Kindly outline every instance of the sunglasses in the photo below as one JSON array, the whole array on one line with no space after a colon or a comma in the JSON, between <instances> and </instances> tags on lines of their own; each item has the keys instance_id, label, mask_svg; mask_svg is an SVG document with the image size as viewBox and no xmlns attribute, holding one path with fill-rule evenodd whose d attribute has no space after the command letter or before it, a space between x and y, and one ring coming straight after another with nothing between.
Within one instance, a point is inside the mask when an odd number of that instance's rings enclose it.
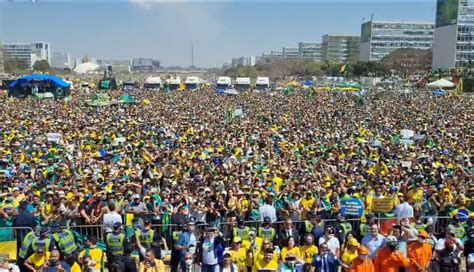
<instances>
[{"instance_id":1,"label":"sunglasses","mask_svg":"<svg viewBox=\"0 0 474 272\"><path fill-rule=\"evenodd\" d=\"M188 258L190 257L186 258L184 259L186 260L192 260L192 258Z\"/></svg>"}]
</instances>

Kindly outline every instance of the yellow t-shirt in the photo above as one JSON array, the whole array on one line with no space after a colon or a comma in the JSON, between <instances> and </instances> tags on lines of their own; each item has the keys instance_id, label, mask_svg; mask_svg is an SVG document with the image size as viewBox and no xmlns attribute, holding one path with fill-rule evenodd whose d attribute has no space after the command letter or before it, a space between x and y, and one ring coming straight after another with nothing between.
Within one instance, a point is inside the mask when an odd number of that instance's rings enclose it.
<instances>
[{"instance_id":1,"label":"yellow t-shirt","mask_svg":"<svg viewBox=\"0 0 474 272\"><path fill-rule=\"evenodd\" d=\"M159 259L155 259L155 267L153 268L146 269L145 266L144 262L141 262L139 266L139 271L142 272L165 272L165 266L163 261Z\"/></svg>"},{"instance_id":2,"label":"yellow t-shirt","mask_svg":"<svg viewBox=\"0 0 474 272\"><path fill-rule=\"evenodd\" d=\"M302 257L305 262L305 263L310 264L312 261L314 256L319 252L317 247L314 245L303 245L300 250L301 254Z\"/></svg>"},{"instance_id":3,"label":"yellow t-shirt","mask_svg":"<svg viewBox=\"0 0 474 272\"><path fill-rule=\"evenodd\" d=\"M232 262L240 268L244 268L246 266L247 250L243 247L241 247L238 251L232 250L230 250L232 261Z\"/></svg>"},{"instance_id":4,"label":"yellow t-shirt","mask_svg":"<svg viewBox=\"0 0 474 272\"><path fill-rule=\"evenodd\" d=\"M407 195L408 197L408 202L411 204L417 203L421 203L423 200L424 194L423 190L417 189L413 189L409 191Z\"/></svg>"},{"instance_id":5,"label":"yellow t-shirt","mask_svg":"<svg viewBox=\"0 0 474 272\"><path fill-rule=\"evenodd\" d=\"M89 253L92 259L96 261L96 265L94 265L94 268L97 269L101 270L102 264L102 260L104 256L103 257L103 253L102 249L95 247L97 248L93 248L89 249ZM86 250L82 250L79 255L79 258L81 258L86 254Z\"/></svg>"},{"instance_id":6,"label":"yellow t-shirt","mask_svg":"<svg viewBox=\"0 0 474 272\"><path fill-rule=\"evenodd\" d=\"M307 209L311 209L313 207L315 200L315 198L311 197L309 200L305 198L304 197L301 201L301 206L302 206ZM306 213L308 212L304 211L302 213L302 219L305 220L307 219Z\"/></svg>"},{"instance_id":7,"label":"yellow t-shirt","mask_svg":"<svg viewBox=\"0 0 474 272\"><path fill-rule=\"evenodd\" d=\"M301 258L301 256L300 249L297 247L292 248L294 249L289 249L286 247L284 247L281 251L281 260L285 260L286 255L289 253L294 253L297 258Z\"/></svg>"},{"instance_id":8,"label":"yellow t-shirt","mask_svg":"<svg viewBox=\"0 0 474 272\"><path fill-rule=\"evenodd\" d=\"M274 259L269 262L268 262L264 259L257 261L253 267L252 268L252 272L257 272L261 269L271 270L275 270L275 272L278 268L278 262L274 260Z\"/></svg>"},{"instance_id":9,"label":"yellow t-shirt","mask_svg":"<svg viewBox=\"0 0 474 272\"><path fill-rule=\"evenodd\" d=\"M50 253L48 252L44 253L46 254L42 254L36 253L32 254L26 261L26 263L28 263L32 265L36 269L38 269L44 265L49 258Z\"/></svg>"},{"instance_id":10,"label":"yellow t-shirt","mask_svg":"<svg viewBox=\"0 0 474 272\"><path fill-rule=\"evenodd\" d=\"M255 255L255 259L254 262L256 263L263 260L264 258L264 252L262 250L258 251ZM278 258L279 258L278 254L274 253L273 256L273 260L278 263Z\"/></svg>"},{"instance_id":11,"label":"yellow t-shirt","mask_svg":"<svg viewBox=\"0 0 474 272\"><path fill-rule=\"evenodd\" d=\"M53 212L53 204L51 203L47 204L49 203L44 203L42 207L43 210L44 208L44 213L47 215L51 215Z\"/></svg>"},{"instance_id":12,"label":"yellow t-shirt","mask_svg":"<svg viewBox=\"0 0 474 272\"><path fill-rule=\"evenodd\" d=\"M354 259L358 257L358 253L357 250L353 252L348 251L350 250L345 250L341 258L341 259L345 264L349 265Z\"/></svg>"},{"instance_id":13,"label":"yellow t-shirt","mask_svg":"<svg viewBox=\"0 0 474 272\"><path fill-rule=\"evenodd\" d=\"M263 242L263 239L259 237L256 237L255 240L255 249L252 248L252 245L250 241L243 240L242 242L242 246L246 249L247 256L246 258L245 265L250 267L253 266L254 262L256 259L257 254L261 247Z\"/></svg>"},{"instance_id":14,"label":"yellow t-shirt","mask_svg":"<svg viewBox=\"0 0 474 272\"><path fill-rule=\"evenodd\" d=\"M242 214L244 213L244 211L248 210L250 202L246 199L242 199L240 203L240 207L238 209L239 213Z\"/></svg>"},{"instance_id":15,"label":"yellow t-shirt","mask_svg":"<svg viewBox=\"0 0 474 272\"><path fill-rule=\"evenodd\" d=\"M70 272L81 272L81 268L79 264L77 262L73 262L75 263L71 266L71 268Z\"/></svg>"}]
</instances>

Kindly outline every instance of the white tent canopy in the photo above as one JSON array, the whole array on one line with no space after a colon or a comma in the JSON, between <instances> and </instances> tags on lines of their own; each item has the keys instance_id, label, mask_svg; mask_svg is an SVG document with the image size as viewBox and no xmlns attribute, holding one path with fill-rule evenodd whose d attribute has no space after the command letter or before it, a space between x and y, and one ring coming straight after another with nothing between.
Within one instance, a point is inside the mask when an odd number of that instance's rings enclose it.
<instances>
[{"instance_id":1,"label":"white tent canopy","mask_svg":"<svg viewBox=\"0 0 474 272\"><path fill-rule=\"evenodd\" d=\"M426 87L433 88L452 88L456 85L455 84L445 79L440 79L433 82L426 84Z\"/></svg>"},{"instance_id":2,"label":"white tent canopy","mask_svg":"<svg viewBox=\"0 0 474 272\"><path fill-rule=\"evenodd\" d=\"M74 72L82 74L85 73L89 73L93 72L99 68L99 65L92 63L83 63L79 65L74 69Z\"/></svg>"}]
</instances>

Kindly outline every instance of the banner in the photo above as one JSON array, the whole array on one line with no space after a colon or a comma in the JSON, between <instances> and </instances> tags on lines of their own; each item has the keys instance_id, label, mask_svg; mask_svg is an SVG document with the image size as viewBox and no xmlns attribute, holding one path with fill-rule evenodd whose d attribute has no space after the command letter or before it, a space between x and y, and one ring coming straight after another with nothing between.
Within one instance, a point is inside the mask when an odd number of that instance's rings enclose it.
<instances>
[{"instance_id":1,"label":"banner","mask_svg":"<svg viewBox=\"0 0 474 272\"><path fill-rule=\"evenodd\" d=\"M374 198L373 201L372 207L372 211L378 213L384 213L392 211L394 206L394 200L390 198Z\"/></svg>"},{"instance_id":2,"label":"banner","mask_svg":"<svg viewBox=\"0 0 474 272\"><path fill-rule=\"evenodd\" d=\"M48 133L47 135L46 133L47 141L50 142L58 143L60 142L62 138L62 134L60 133Z\"/></svg>"},{"instance_id":3,"label":"banner","mask_svg":"<svg viewBox=\"0 0 474 272\"><path fill-rule=\"evenodd\" d=\"M362 201L356 198L350 198L346 199L341 199L341 204L340 213L344 216L348 215L352 215L360 217L364 214L364 206Z\"/></svg>"}]
</instances>

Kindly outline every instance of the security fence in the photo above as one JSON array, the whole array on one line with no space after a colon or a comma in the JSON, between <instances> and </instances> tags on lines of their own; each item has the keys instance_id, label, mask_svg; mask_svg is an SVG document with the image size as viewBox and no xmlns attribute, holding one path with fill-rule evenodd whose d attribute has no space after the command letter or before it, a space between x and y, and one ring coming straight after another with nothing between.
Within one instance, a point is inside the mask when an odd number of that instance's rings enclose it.
<instances>
[{"instance_id":1,"label":"security fence","mask_svg":"<svg viewBox=\"0 0 474 272\"><path fill-rule=\"evenodd\" d=\"M15 257L23 237L33 229L27 228L2 227L0 230L0 252L10 252L10 257ZM92 236L96 238L98 247L105 249L106 229L106 225L72 225L68 227L74 234L79 247L83 247L87 238ZM158 236L162 238L166 251L170 250L172 245L179 237L179 233L187 227L174 224L153 224L152 228ZM234 222L219 222L214 225L222 234L227 244L230 245L233 234L233 228L237 224ZM438 216L432 218L435 234L443 234L449 223L450 218L446 216ZM376 222L379 226L382 234L388 234L391 230L393 225L397 223L397 218L392 217L388 218L376 218ZM137 229L142 228L140 224L124 225L124 231L127 237L131 239L133 244L133 237ZM350 223L352 231L355 233L360 233L360 226L362 222L360 218L349 219L345 221ZM245 225L256 230L257 235L262 225L262 221L245 221ZM197 223L195 228L197 235L203 234L210 225L203 223ZM285 221L272 222L272 226L276 233L283 231ZM319 223L322 228L328 225L334 226L338 223L336 219L324 219ZM305 221L292 221L293 225L292 227L299 231L305 228Z\"/></svg>"}]
</instances>

